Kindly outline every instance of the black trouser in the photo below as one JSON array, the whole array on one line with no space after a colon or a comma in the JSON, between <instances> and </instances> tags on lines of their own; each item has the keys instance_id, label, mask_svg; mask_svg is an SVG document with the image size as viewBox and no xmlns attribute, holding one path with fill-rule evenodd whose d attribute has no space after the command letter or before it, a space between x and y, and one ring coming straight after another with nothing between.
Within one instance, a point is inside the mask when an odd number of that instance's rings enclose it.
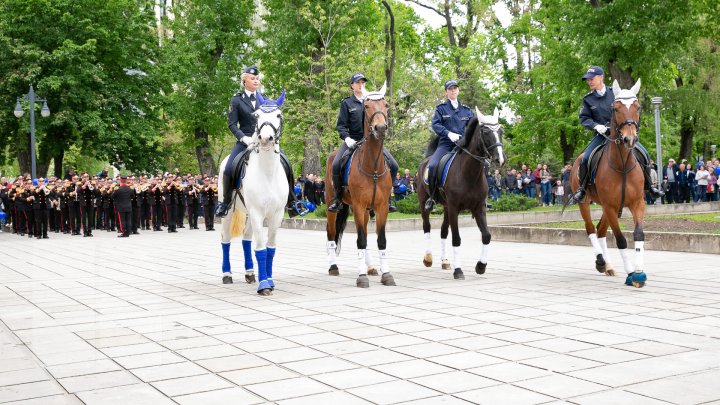
<instances>
[{"instance_id":1,"label":"black trouser","mask_svg":"<svg viewBox=\"0 0 720 405\"><path fill-rule=\"evenodd\" d=\"M164 210L167 216L167 222L168 230L171 231L175 231L176 229L176 219L177 205L166 205Z\"/></svg>"},{"instance_id":2,"label":"black trouser","mask_svg":"<svg viewBox=\"0 0 720 405\"><path fill-rule=\"evenodd\" d=\"M142 228L145 229L149 229L150 227L150 207L149 203L146 202L141 205L140 212L140 223Z\"/></svg>"},{"instance_id":3,"label":"black trouser","mask_svg":"<svg viewBox=\"0 0 720 405\"><path fill-rule=\"evenodd\" d=\"M124 212L117 212L118 223L118 227L123 236L129 236L130 232L131 222L131 216L132 212Z\"/></svg>"},{"instance_id":4,"label":"black trouser","mask_svg":"<svg viewBox=\"0 0 720 405\"><path fill-rule=\"evenodd\" d=\"M203 212L206 231L208 229L214 229L214 208L215 208L213 204L208 204L203 206Z\"/></svg>"},{"instance_id":5,"label":"black trouser","mask_svg":"<svg viewBox=\"0 0 720 405\"><path fill-rule=\"evenodd\" d=\"M81 205L80 208L83 233L88 235L93 233L92 232L94 218L93 205Z\"/></svg>"},{"instance_id":6,"label":"black trouser","mask_svg":"<svg viewBox=\"0 0 720 405\"><path fill-rule=\"evenodd\" d=\"M47 236L48 230L48 209L34 209L35 228L35 232L34 234L36 237Z\"/></svg>"},{"instance_id":7,"label":"black trouser","mask_svg":"<svg viewBox=\"0 0 720 405\"><path fill-rule=\"evenodd\" d=\"M70 229L69 224L70 226L69 217L69 208L66 204L65 206L61 208L59 212L60 220L60 228L63 233L69 232Z\"/></svg>"},{"instance_id":8,"label":"black trouser","mask_svg":"<svg viewBox=\"0 0 720 405\"><path fill-rule=\"evenodd\" d=\"M27 208L21 207L16 209L17 223L17 233L24 234L29 232L29 226Z\"/></svg>"},{"instance_id":9,"label":"black trouser","mask_svg":"<svg viewBox=\"0 0 720 405\"><path fill-rule=\"evenodd\" d=\"M668 182L668 192L666 195L667 203L671 204L675 202L675 203L679 202L678 199L678 183L676 182Z\"/></svg>"},{"instance_id":10,"label":"black trouser","mask_svg":"<svg viewBox=\"0 0 720 405\"><path fill-rule=\"evenodd\" d=\"M131 224L131 229L133 233L137 233L138 228L140 221L140 210L138 206L133 204L132 209L131 218L132 226Z\"/></svg>"},{"instance_id":11,"label":"black trouser","mask_svg":"<svg viewBox=\"0 0 720 405\"><path fill-rule=\"evenodd\" d=\"M197 228L198 216L198 205L195 203L188 203L187 205L187 209L188 223L190 228Z\"/></svg>"},{"instance_id":12,"label":"black trouser","mask_svg":"<svg viewBox=\"0 0 720 405\"><path fill-rule=\"evenodd\" d=\"M70 228L71 232L75 234L79 234L80 232L82 220L80 214L80 209L78 201L72 201L69 206L69 214Z\"/></svg>"},{"instance_id":13,"label":"black trouser","mask_svg":"<svg viewBox=\"0 0 720 405\"><path fill-rule=\"evenodd\" d=\"M153 212L152 211L153 228L156 229L160 230L162 223L162 205L158 203L159 204L155 204L152 206Z\"/></svg>"},{"instance_id":14,"label":"black trouser","mask_svg":"<svg viewBox=\"0 0 720 405\"><path fill-rule=\"evenodd\" d=\"M680 183L679 186L679 197L678 202L684 202L686 203L690 201L690 188L688 184L686 183Z\"/></svg>"},{"instance_id":15,"label":"black trouser","mask_svg":"<svg viewBox=\"0 0 720 405\"><path fill-rule=\"evenodd\" d=\"M177 207L177 211L176 209L177 214L176 221L178 226L183 227L184 225L185 205L186 204L178 204Z\"/></svg>"}]
</instances>

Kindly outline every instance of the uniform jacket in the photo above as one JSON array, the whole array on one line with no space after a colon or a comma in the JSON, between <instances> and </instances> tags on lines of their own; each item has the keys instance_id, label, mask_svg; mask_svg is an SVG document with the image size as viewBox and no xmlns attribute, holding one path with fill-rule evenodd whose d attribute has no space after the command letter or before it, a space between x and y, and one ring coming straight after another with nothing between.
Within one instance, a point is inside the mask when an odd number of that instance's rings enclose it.
<instances>
[{"instance_id":1,"label":"uniform jacket","mask_svg":"<svg viewBox=\"0 0 720 405\"><path fill-rule=\"evenodd\" d=\"M363 103L353 95L342 100L336 125L340 138L344 140L348 136L356 141L363 139L363 124L364 114Z\"/></svg>"},{"instance_id":2,"label":"uniform jacket","mask_svg":"<svg viewBox=\"0 0 720 405\"><path fill-rule=\"evenodd\" d=\"M213 205L217 204L217 194L212 188L208 186L203 188L201 194L201 204L204 206Z\"/></svg>"},{"instance_id":3,"label":"uniform jacket","mask_svg":"<svg viewBox=\"0 0 720 405\"><path fill-rule=\"evenodd\" d=\"M46 192L38 187L32 194L34 198L32 201L32 206L33 210L46 210L50 208L50 204L49 191L46 195Z\"/></svg>"},{"instance_id":4,"label":"uniform jacket","mask_svg":"<svg viewBox=\"0 0 720 405\"><path fill-rule=\"evenodd\" d=\"M583 97L581 113L579 114L580 124L587 129L594 131L594 127L597 125L604 125L609 127L612 115L612 105L614 101L614 95L612 89L606 86L606 91L603 96L599 96L597 92L593 90Z\"/></svg>"},{"instance_id":5,"label":"uniform jacket","mask_svg":"<svg viewBox=\"0 0 720 405\"><path fill-rule=\"evenodd\" d=\"M172 205L177 205L178 203L179 190L174 184L168 188L167 186L162 190L162 194L164 198L163 201L163 205L169 206Z\"/></svg>"},{"instance_id":6,"label":"uniform jacket","mask_svg":"<svg viewBox=\"0 0 720 405\"><path fill-rule=\"evenodd\" d=\"M255 101L255 107L253 107L253 103L249 98L244 89L232 96L228 114L228 126L230 130L239 142L243 136L252 136L255 131L257 121L252 112L257 111L258 101Z\"/></svg>"},{"instance_id":7,"label":"uniform jacket","mask_svg":"<svg viewBox=\"0 0 720 405\"><path fill-rule=\"evenodd\" d=\"M122 185L112 193L112 196L114 203L117 212L132 212L132 208L131 201L135 193L134 189L126 185Z\"/></svg>"},{"instance_id":8,"label":"uniform jacket","mask_svg":"<svg viewBox=\"0 0 720 405\"><path fill-rule=\"evenodd\" d=\"M470 108L460 103L457 109L453 108L450 100L447 101L437 106L434 113L431 124L433 129L440 138L439 144L451 149L456 145L448 138L448 132L453 132L464 136L465 129L470 120L474 115Z\"/></svg>"}]
</instances>

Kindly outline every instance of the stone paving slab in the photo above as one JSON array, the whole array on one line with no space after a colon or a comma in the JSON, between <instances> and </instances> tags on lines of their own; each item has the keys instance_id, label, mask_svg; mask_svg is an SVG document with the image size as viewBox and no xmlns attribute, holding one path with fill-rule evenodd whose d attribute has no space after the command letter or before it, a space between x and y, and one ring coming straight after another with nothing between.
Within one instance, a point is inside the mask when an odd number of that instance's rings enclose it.
<instances>
[{"instance_id":1,"label":"stone paving slab","mask_svg":"<svg viewBox=\"0 0 720 405\"><path fill-rule=\"evenodd\" d=\"M646 251L648 282L643 290L623 286L624 277L607 277L595 272L592 248L531 243L492 242L488 272L480 277L473 272L481 236L475 228L463 228L464 244L461 248L466 281L454 281L450 272L421 266L425 240L419 231L392 232L387 235L391 269L398 286L384 287L372 276L370 289L355 288L356 259L354 234L348 234L339 260L341 277L328 277L324 232L283 228L279 234L273 297L259 297L242 279L242 255L239 241L231 247L236 285L221 284L219 232L181 230L178 234L148 232L120 240L114 234L97 232L93 239L52 235L50 240L37 241L0 232L0 403L47 404L263 404L373 404L561 403L584 404L700 404L720 401L720 274L717 255ZM620 255L611 249L611 260L620 269ZM377 249L369 249L377 263Z\"/></svg>"}]
</instances>

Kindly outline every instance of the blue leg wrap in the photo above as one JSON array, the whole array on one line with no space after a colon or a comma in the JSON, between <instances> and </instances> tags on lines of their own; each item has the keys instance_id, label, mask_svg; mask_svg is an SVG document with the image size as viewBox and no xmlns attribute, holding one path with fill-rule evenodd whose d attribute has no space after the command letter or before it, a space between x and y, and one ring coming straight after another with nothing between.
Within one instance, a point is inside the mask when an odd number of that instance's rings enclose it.
<instances>
[{"instance_id":1,"label":"blue leg wrap","mask_svg":"<svg viewBox=\"0 0 720 405\"><path fill-rule=\"evenodd\" d=\"M242 240L242 244L245 262L245 270L250 272L253 268L252 253L251 244L252 240Z\"/></svg>"},{"instance_id":2,"label":"blue leg wrap","mask_svg":"<svg viewBox=\"0 0 720 405\"><path fill-rule=\"evenodd\" d=\"M633 282L640 283L644 283L647 281L647 277L645 273L643 272L635 272L628 274L625 283L625 285L632 286Z\"/></svg>"},{"instance_id":3,"label":"blue leg wrap","mask_svg":"<svg viewBox=\"0 0 720 405\"><path fill-rule=\"evenodd\" d=\"M258 274L259 282L257 291L267 288L271 288L267 280L267 273L266 269L267 257L267 249L257 250L256 249L255 254L258 265Z\"/></svg>"},{"instance_id":4,"label":"blue leg wrap","mask_svg":"<svg viewBox=\"0 0 720 405\"><path fill-rule=\"evenodd\" d=\"M223 253L222 270L223 273L230 273L231 271L230 261L229 257L230 247L230 243L221 243Z\"/></svg>"},{"instance_id":5,"label":"blue leg wrap","mask_svg":"<svg viewBox=\"0 0 720 405\"><path fill-rule=\"evenodd\" d=\"M277 248L272 248L268 247L267 250L267 256L266 271L269 283L272 289L273 288L275 287L272 277L273 265L273 260L275 255L276 249Z\"/></svg>"}]
</instances>

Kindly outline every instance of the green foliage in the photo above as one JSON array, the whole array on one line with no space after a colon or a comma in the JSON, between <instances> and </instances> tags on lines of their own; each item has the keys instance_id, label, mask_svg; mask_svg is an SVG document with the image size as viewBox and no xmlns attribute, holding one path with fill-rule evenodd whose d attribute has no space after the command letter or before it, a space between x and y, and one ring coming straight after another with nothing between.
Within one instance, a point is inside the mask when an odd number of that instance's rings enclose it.
<instances>
[{"instance_id":1,"label":"green foliage","mask_svg":"<svg viewBox=\"0 0 720 405\"><path fill-rule=\"evenodd\" d=\"M396 206L398 210L398 212L408 214L420 214L421 212L418 200L416 193L412 193L405 198L396 202Z\"/></svg>"},{"instance_id":2,"label":"green foliage","mask_svg":"<svg viewBox=\"0 0 720 405\"><path fill-rule=\"evenodd\" d=\"M535 207L536 205L536 200L532 198L529 198L523 195L508 194L501 197L493 203L493 211L525 211Z\"/></svg>"},{"instance_id":3,"label":"green foliage","mask_svg":"<svg viewBox=\"0 0 720 405\"><path fill-rule=\"evenodd\" d=\"M326 218L327 216L326 205L322 204L324 205L318 205L315 210L314 213L318 218Z\"/></svg>"}]
</instances>

